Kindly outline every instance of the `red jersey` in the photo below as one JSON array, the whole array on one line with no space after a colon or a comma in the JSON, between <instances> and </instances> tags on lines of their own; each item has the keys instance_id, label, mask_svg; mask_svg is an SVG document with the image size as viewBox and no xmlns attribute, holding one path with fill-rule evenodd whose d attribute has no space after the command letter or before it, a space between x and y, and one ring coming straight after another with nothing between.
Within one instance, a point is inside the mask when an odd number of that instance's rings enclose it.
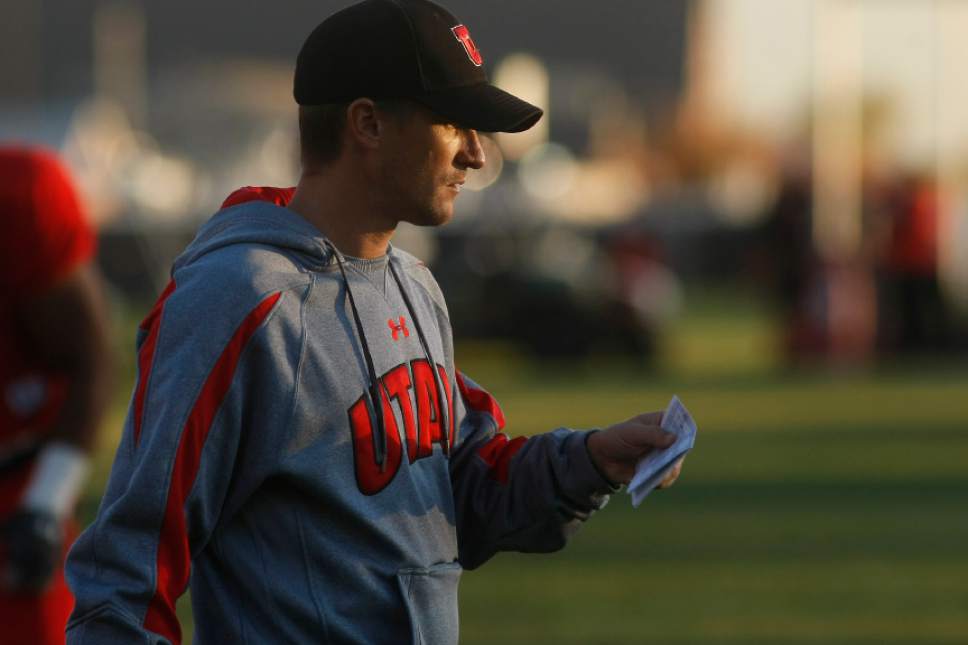
<instances>
[{"instance_id":1,"label":"red jersey","mask_svg":"<svg viewBox=\"0 0 968 645\"><path fill-rule=\"evenodd\" d=\"M939 209L936 187L926 182L920 182L910 186L901 203L901 207L895 217L888 257L888 266L896 272L911 275L931 276L937 273Z\"/></svg>"},{"instance_id":2,"label":"red jersey","mask_svg":"<svg viewBox=\"0 0 968 645\"><path fill-rule=\"evenodd\" d=\"M10 460L47 432L63 400L66 385L62 376L44 365L26 330L18 320L17 309L32 298L39 296L92 257L95 249L95 237L67 171L52 153L30 148L1 147L0 152L0 219L3 231L0 235L0 493L10 484ZM8 495L0 494L0 516L4 513Z\"/></svg>"}]
</instances>

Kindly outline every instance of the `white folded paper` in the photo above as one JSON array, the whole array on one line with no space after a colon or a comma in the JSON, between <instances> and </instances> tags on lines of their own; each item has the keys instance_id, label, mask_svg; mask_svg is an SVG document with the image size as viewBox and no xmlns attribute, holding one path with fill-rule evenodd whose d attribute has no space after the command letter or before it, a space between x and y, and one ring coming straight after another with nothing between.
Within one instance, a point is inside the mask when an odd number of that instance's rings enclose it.
<instances>
[{"instance_id":1,"label":"white folded paper","mask_svg":"<svg viewBox=\"0 0 968 645\"><path fill-rule=\"evenodd\" d=\"M638 462L635 473L627 488L627 492L631 495L633 507L637 508L653 489L660 484L669 470L693 447L697 430L696 424L677 396L673 396L663 415L661 426L664 430L676 434L677 439L670 447L650 452Z\"/></svg>"}]
</instances>

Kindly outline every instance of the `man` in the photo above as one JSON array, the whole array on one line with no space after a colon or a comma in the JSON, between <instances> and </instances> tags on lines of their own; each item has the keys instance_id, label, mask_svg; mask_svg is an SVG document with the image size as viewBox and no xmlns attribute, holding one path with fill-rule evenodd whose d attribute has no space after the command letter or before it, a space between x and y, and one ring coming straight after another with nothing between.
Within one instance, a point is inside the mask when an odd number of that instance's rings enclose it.
<instances>
[{"instance_id":1,"label":"man","mask_svg":"<svg viewBox=\"0 0 968 645\"><path fill-rule=\"evenodd\" d=\"M486 83L481 56L467 28L442 8L425 0L368 0L329 17L310 35L299 54L295 72L303 171L295 192L256 188L233 196L174 264L171 283L143 324L139 353L139 376L126 428L97 523L81 536L69 559L69 578L78 600L69 628L70 643L180 642L174 603L191 581L197 643L457 643L457 585L462 568L477 568L499 550L552 551L562 547L569 535L630 477L636 460L653 447L671 444L652 413L592 434L564 429L526 439L507 439L502 411L488 393L455 369L450 325L442 294L424 264L388 244L399 221L435 226L448 222L467 172L485 164L477 130L521 131L536 123L542 111Z\"/></svg>"},{"instance_id":2,"label":"man","mask_svg":"<svg viewBox=\"0 0 968 645\"><path fill-rule=\"evenodd\" d=\"M26 147L0 147L0 213L5 227L0 239L0 621L2 642L48 645L64 642L64 631L73 602L61 568L68 541L76 532L72 518L73 506L84 479L88 452L110 391L107 327L100 282L92 262L96 242L67 171L50 152Z\"/></svg>"}]
</instances>

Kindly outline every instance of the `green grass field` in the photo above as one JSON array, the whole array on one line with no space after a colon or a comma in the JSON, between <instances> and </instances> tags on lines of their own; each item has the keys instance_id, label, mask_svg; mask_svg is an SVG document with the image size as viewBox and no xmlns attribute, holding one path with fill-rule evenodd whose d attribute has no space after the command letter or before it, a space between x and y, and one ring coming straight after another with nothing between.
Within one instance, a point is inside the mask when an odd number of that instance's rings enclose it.
<instances>
[{"instance_id":1,"label":"green grass field","mask_svg":"<svg viewBox=\"0 0 968 645\"><path fill-rule=\"evenodd\" d=\"M658 368L647 370L628 364L586 362L576 366L538 365L498 347L463 346L458 357L462 368L491 390L505 409L511 434L530 434L559 426L592 427L621 420L636 412L662 408L675 392L694 414L701 431L680 481L672 489L655 493L636 511L622 493L590 521L563 552L550 555L502 554L477 571L466 573L461 584L462 644L548 643L902 644L968 643L968 365L924 364L869 371L779 371L769 350L771 330L763 311L694 307L664 342ZM90 518L109 465L128 392L118 397L84 511Z\"/></svg>"},{"instance_id":2,"label":"green grass field","mask_svg":"<svg viewBox=\"0 0 968 645\"><path fill-rule=\"evenodd\" d=\"M578 426L615 420L635 408L660 409L673 390L692 409L701 431L677 486L654 494L636 511L625 494L615 496L562 553L546 556L504 554L463 579L461 599L464 643L968 643L968 390L968 375L934 378L911 372L881 376L811 377L694 383L601 378L582 385L501 384L497 390L510 418L526 433L576 418Z\"/></svg>"}]
</instances>

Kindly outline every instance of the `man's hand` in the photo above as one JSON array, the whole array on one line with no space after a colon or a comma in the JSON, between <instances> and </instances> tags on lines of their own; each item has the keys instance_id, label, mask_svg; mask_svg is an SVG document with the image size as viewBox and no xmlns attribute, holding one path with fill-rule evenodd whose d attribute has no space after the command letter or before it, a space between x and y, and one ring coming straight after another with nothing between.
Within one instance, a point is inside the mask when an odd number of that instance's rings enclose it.
<instances>
[{"instance_id":1,"label":"man's hand","mask_svg":"<svg viewBox=\"0 0 968 645\"><path fill-rule=\"evenodd\" d=\"M34 594L42 592L48 585L59 563L61 557L63 537L60 522L51 514L25 509L16 512L0 525L0 547L3 551L2 566L0 570L0 587L9 592Z\"/></svg>"},{"instance_id":2,"label":"man's hand","mask_svg":"<svg viewBox=\"0 0 968 645\"><path fill-rule=\"evenodd\" d=\"M588 451L593 462L603 476L615 485L628 484L634 474L636 463L651 450L665 448L673 444L676 438L674 434L661 429L662 411L642 414L598 432L590 434L587 441ZM681 471L682 459L669 472L658 488L670 487Z\"/></svg>"}]
</instances>

